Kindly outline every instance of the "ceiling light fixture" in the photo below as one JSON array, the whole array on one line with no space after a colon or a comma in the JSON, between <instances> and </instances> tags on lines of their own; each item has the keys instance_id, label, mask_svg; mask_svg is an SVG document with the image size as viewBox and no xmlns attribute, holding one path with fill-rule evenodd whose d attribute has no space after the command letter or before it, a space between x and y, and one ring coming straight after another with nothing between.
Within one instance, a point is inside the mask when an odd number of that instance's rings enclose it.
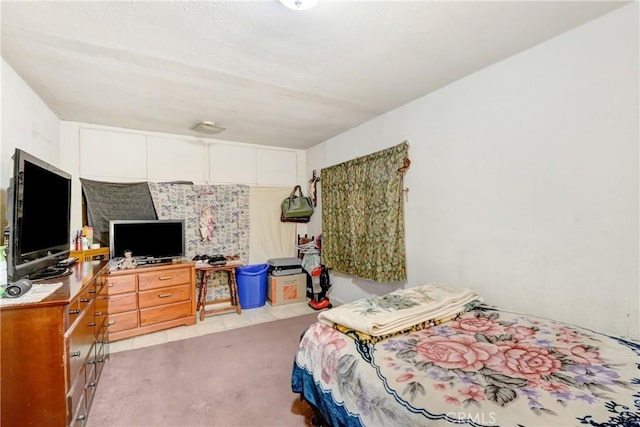
<instances>
[{"instance_id":1,"label":"ceiling light fixture","mask_svg":"<svg viewBox=\"0 0 640 427\"><path fill-rule=\"evenodd\" d=\"M211 135L218 134L227 129L216 125L213 121L202 121L195 124L191 129L197 132L209 134Z\"/></svg>"},{"instance_id":2,"label":"ceiling light fixture","mask_svg":"<svg viewBox=\"0 0 640 427\"><path fill-rule=\"evenodd\" d=\"M282 4L291 9L296 10L305 10L313 8L320 0L279 0Z\"/></svg>"}]
</instances>

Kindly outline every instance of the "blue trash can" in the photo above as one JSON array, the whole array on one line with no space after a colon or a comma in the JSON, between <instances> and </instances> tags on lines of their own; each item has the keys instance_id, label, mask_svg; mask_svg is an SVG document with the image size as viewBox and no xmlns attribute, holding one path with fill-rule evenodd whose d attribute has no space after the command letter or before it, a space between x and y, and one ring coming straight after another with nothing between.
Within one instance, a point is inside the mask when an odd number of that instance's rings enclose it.
<instances>
[{"instance_id":1,"label":"blue trash can","mask_svg":"<svg viewBox=\"0 0 640 427\"><path fill-rule=\"evenodd\" d=\"M246 309L260 307L265 305L267 292L267 276L269 264L259 264L236 267L236 277L238 289L238 295L241 308Z\"/></svg>"}]
</instances>

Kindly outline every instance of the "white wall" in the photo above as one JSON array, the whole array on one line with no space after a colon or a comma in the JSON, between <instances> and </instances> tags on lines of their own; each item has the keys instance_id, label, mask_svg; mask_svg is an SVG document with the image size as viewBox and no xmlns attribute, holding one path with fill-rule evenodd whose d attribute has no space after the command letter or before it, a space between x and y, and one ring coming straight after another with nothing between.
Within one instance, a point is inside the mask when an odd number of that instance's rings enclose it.
<instances>
[{"instance_id":1,"label":"white wall","mask_svg":"<svg viewBox=\"0 0 640 427\"><path fill-rule=\"evenodd\" d=\"M2 58L0 67L1 77L0 93L1 103L0 166L0 231L6 226L6 193L13 168L11 161L15 148L20 148L45 161L58 165L60 157L59 132L59 120L55 115L35 93L15 72Z\"/></svg>"},{"instance_id":2,"label":"white wall","mask_svg":"<svg viewBox=\"0 0 640 427\"><path fill-rule=\"evenodd\" d=\"M16 147L20 148L45 161L58 165L60 158L59 130L60 122L57 117L35 93L2 58L1 63L1 93L2 105L1 130L0 181L2 189L6 189L9 184L9 174L12 169L11 158Z\"/></svg>"},{"instance_id":3,"label":"white wall","mask_svg":"<svg viewBox=\"0 0 640 427\"><path fill-rule=\"evenodd\" d=\"M404 183L410 188L406 206L407 288L429 282L449 282L477 289L489 303L538 315L552 317L608 333L639 338L639 213L638 162L639 130L638 3L634 3L487 68L336 137L309 151L307 170L318 169L409 140L412 164ZM336 273L333 279L332 299L339 303L385 292L393 288ZM320 229L316 223L310 230L316 234Z\"/></svg>"}]
</instances>

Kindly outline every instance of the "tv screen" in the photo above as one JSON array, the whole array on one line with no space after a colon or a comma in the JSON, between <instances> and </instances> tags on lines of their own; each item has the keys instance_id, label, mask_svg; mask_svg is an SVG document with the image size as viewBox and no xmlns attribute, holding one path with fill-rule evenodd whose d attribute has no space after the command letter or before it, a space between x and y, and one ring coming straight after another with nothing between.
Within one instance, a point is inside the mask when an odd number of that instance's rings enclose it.
<instances>
[{"instance_id":1,"label":"tv screen","mask_svg":"<svg viewBox=\"0 0 640 427\"><path fill-rule=\"evenodd\" d=\"M134 258L179 258L184 256L185 237L183 220L111 220L109 227L110 253L111 259L123 257L125 251L131 251Z\"/></svg>"},{"instance_id":2,"label":"tv screen","mask_svg":"<svg viewBox=\"0 0 640 427\"><path fill-rule=\"evenodd\" d=\"M71 175L43 161L20 149L16 149L13 157L14 163L13 175L8 195L8 222L11 230L8 263L8 274L12 282L24 277L36 278L47 269L68 256L70 247ZM49 272L49 276L57 275L55 269Z\"/></svg>"}]
</instances>

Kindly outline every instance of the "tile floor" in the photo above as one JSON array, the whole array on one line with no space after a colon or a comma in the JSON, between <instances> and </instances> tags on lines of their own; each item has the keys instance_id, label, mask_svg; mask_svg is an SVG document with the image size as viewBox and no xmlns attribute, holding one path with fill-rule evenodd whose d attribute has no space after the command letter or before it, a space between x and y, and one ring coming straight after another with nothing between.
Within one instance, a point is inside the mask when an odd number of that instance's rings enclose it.
<instances>
[{"instance_id":1,"label":"tile floor","mask_svg":"<svg viewBox=\"0 0 640 427\"><path fill-rule=\"evenodd\" d=\"M234 312L215 315L207 315L203 321L199 321L199 315L197 315L197 324L189 326L180 326L166 330L112 342L110 344L110 352L112 353L144 347L208 334L270 321L292 317L315 312L306 302L296 303L274 306L267 302L264 306L250 309L242 310L241 316Z\"/></svg>"}]
</instances>

